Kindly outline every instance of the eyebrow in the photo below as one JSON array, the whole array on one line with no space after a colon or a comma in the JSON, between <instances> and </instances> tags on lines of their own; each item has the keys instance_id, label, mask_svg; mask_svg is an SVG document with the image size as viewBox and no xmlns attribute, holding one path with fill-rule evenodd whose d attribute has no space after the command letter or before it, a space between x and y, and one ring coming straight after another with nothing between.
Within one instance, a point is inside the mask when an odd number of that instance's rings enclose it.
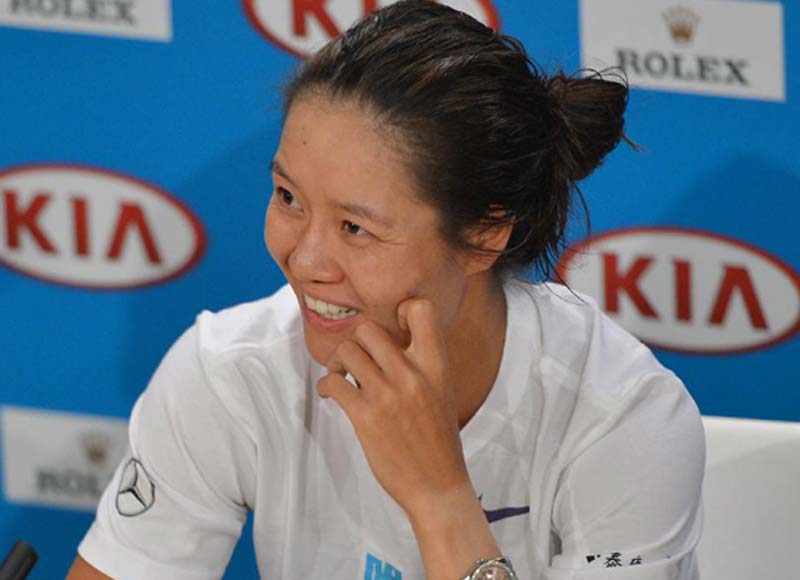
<instances>
[{"instance_id":1,"label":"eyebrow","mask_svg":"<svg viewBox=\"0 0 800 580\"><path fill-rule=\"evenodd\" d=\"M366 219L388 228L394 225L394 221L388 217L377 212L371 207L356 203L349 202L334 202L333 207L340 209L352 214ZM290 182L293 186L297 187L294 181L290 178L277 160L273 159L271 163L271 170L278 175Z\"/></svg>"},{"instance_id":2,"label":"eyebrow","mask_svg":"<svg viewBox=\"0 0 800 580\"><path fill-rule=\"evenodd\" d=\"M389 228L394 224L393 220L378 213L373 209L369 207L355 203L346 203L338 202L333 204L335 208L340 209L357 216L361 217L385 227Z\"/></svg>"},{"instance_id":3,"label":"eyebrow","mask_svg":"<svg viewBox=\"0 0 800 580\"><path fill-rule=\"evenodd\" d=\"M294 185L294 183L291 178L287 174L287 173L282 167L276 159L272 159L270 166L271 171L277 174L285 179Z\"/></svg>"}]
</instances>

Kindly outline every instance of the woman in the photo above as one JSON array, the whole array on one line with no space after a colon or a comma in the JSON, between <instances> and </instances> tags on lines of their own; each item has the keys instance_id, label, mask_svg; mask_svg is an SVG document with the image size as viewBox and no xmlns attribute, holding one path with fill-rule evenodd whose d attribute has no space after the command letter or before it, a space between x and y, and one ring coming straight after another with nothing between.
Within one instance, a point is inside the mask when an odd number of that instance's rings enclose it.
<instances>
[{"instance_id":1,"label":"woman","mask_svg":"<svg viewBox=\"0 0 800 580\"><path fill-rule=\"evenodd\" d=\"M213 314L207 312L174 344L132 412L130 450L104 495L69 578L220 579L249 510L254 511L254 543L262 578L426 578L438 580L514 578L597 578L696 579L694 552L701 526L700 491L704 461L703 433L697 409L677 377L658 363L647 348L600 313L593 302L554 284L535 285L513 277L536 266L547 275L562 245L572 191L622 139L625 86L595 78L547 77L533 67L520 44L451 9L422 1L403 1L372 14L310 58L287 86L284 129L272 166L275 189L266 217L266 244L289 283L271 297Z\"/></svg>"}]
</instances>

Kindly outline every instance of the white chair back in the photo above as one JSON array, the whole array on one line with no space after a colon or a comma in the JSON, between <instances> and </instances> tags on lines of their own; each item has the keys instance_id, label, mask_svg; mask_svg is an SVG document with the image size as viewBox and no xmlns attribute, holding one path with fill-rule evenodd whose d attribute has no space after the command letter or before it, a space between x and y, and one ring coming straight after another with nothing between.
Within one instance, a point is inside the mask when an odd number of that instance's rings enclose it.
<instances>
[{"instance_id":1,"label":"white chair back","mask_svg":"<svg viewBox=\"0 0 800 580\"><path fill-rule=\"evenodd\" d=\"M707 460L703 490L704 514L704 528L698 551L698 557L702 580L784 580L800 578L800 423L709 417L703 417L707 440Z\"/></svg>"}]
</instances>

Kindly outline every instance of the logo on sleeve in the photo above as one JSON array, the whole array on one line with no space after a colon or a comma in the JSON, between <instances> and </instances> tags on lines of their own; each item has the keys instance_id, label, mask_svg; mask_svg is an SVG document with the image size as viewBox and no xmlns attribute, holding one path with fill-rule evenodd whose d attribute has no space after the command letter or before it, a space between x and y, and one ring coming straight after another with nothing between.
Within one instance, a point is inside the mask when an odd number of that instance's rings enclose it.
<instances>
[{"instance_id":1,"label":"logo on sleeve","mask_svg":"<svg viewBox=\"0 0 800 580\"><path fill-rule=\"evenodd\" d=\"M122 474L116 501L116 506L119 513L124 516L135 516L143 513L151 507L155 500L155 487L141 462L133 457L126 465Z\"/></svg>"}]
</instances>

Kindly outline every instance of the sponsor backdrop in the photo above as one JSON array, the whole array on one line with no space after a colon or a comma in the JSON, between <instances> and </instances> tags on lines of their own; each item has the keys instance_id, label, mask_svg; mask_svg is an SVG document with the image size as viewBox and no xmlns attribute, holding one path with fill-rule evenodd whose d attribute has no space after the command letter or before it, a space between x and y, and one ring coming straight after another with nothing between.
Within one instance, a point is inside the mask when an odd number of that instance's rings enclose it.
<instances>
[{"instance_id":1,"label":"sponsor backdrop","mask_svg":"<svg viewBox=\"0 0 800 580\"><path fill-rule=\"evenodd\" d=\"M0 499L0 552L5 553L15 539L26 538L42 555L31 579L64 576L106 481L124 453L127 415L164 352L201 309L217 309L270 294L283 283L262 242L263 216L271 191L268 167L280 131L279 85L298 61L365 12L388 3L383 0L268 0L172 2L165 0L0 0L0 317L0 425L3 493ZM611 316L654 347L659 358L683 378L705 414L800 421L799 373L794 363L800 355L800 245L795 221L800 213L800 162L795 139L800 123L800 10L796 3L704 0L583 0L579 2L518 2L510 0L447 0L486 23L520 38L546 69L622 66L633 87L628 118L629 135L643 148L639 153L623 145L582 188L592 212L592 237L580 222L571 230L575 248L561 262L561 275L576 289L592 295ZM249 527L228 570L227 578L256 578Z\"/></svg>"}]
</instances>

